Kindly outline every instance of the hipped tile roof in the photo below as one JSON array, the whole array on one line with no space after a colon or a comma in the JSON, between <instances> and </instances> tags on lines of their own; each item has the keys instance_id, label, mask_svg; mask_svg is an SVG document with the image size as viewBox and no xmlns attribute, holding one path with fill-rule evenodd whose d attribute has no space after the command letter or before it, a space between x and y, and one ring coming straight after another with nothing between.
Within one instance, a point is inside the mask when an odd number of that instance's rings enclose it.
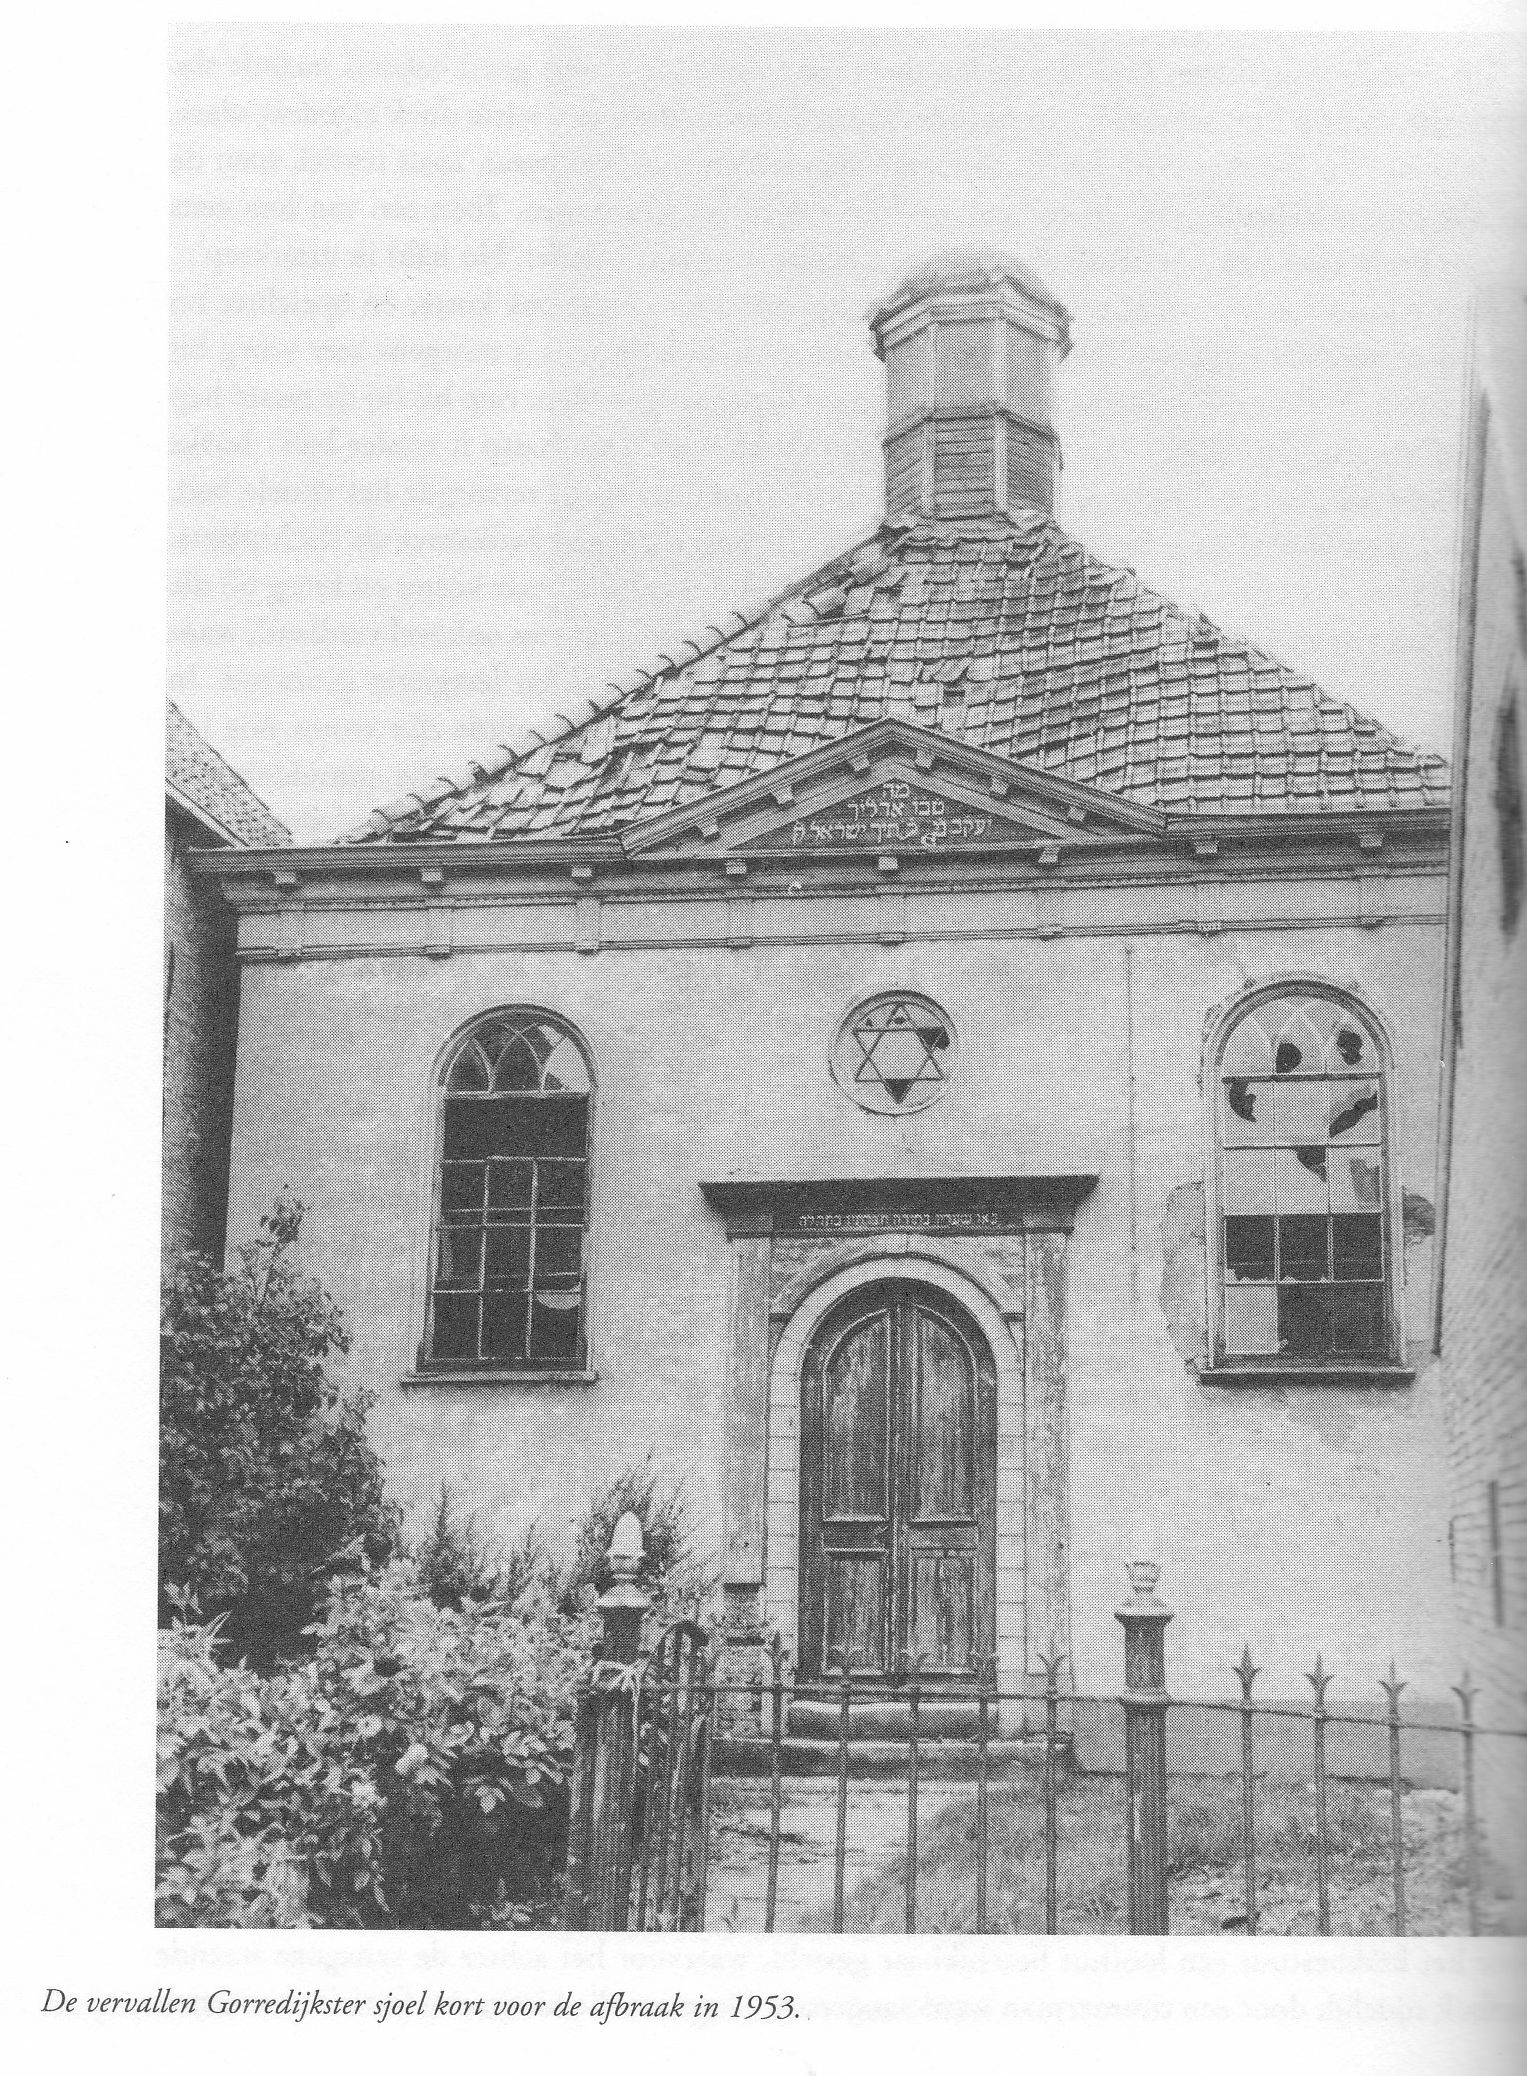
<instances>
[{"instance_id":1,"label":"hipped tile roof","mask_svg":"<svg viewBox=\"0 0 1527 2076\"><path fill-rule=\"evenodd\" d=\"M1449 793L1445 759L1413 749L1300 674L1145 588L1131 571L1107 566L1038 511L958 520L924 518L888 526L757 611L610 691L549 740L535 734L380 810L342 842L489 841L606 836L638 820L699 800L888 717L924 726L1005 758L1176 815L1277 814L1444 806Z\"/></svg>"},{"instance_id":2,"label":"hipped tile roof","mask_svg":"<svg viewBox=\"0 0 1527 2076\"><path fill-rule=\"evenodd\" d=\"M238 847L259 848L287 847L293 843L291 833L252 790L244 779L212 748L174 702L167 702L166 749L166 776L168 787L230 842Z\"/></svg>"}]
</instances>

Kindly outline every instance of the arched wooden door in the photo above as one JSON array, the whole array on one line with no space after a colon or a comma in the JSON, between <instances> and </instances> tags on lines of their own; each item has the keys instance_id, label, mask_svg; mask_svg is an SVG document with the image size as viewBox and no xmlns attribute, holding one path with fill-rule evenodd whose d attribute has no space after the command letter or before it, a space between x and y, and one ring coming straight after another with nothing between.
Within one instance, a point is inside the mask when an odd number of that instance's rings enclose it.
<instances>
[{"instance_id":1,"label":"arched wooden door","mask_svg":"<svg viewBox=\"0 0 1527 2076\"><path fill-rule=\"evenodd\" d=\"M887 1282L854 1293L824 1319L802 1366L800 1664L805 1678L836 1674L847 1664L855 1674L899 1684L909 1659L920 1654L923 1679L973 1684L980 1657L994 1649L995 1614L996 1377L991 1351L968 1315L941 1293L919 1285Z\"/></svg>"}]
</instances>

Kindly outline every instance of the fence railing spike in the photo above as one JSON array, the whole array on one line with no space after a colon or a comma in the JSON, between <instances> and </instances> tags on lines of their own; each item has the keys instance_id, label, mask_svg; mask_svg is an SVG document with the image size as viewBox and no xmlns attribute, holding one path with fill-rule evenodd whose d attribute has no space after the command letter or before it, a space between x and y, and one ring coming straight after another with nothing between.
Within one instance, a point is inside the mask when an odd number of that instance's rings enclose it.
<instances>
[{"instance_id":1,"label":"fence railing spike","mask_svg":"<svg viewBox=\"0 0 1527 2076\"><path fill-rule=\"evenodd\" d=\"M1232 1667L1241 1688L1240 1704L1242 1860L1245 1926L1247 1936L1255 1936L1258 1930L1258 1900L1255 1791L1255 1719L1257 1711L1253 1699L1253 1685L1261 1669L1253 1662L1248 1641L1244 1643L1240 1658Z\"/></svg>"},{"instance_id":2,"label":"fence railing spike","mask_svg":"<svg viewBox=\"0 0 1527 2076\"><path fill-rule=\"evenodd\" d=\"M1058 1829L1056 1755L1059 1695L1058 1672L1063 1654L1055 1652L1052 1638L1052 1656L1042 1660L1046 1675L1045 1700L1044 1806L1045 1882L1044 1933L1052 1936L1058 1932Z\"/></svg>"},{"instance_id":3,"label":"fence railing spike","mask_svg":"<svg viewBox=\"0 0 1527 2076\"><path fill-rule=\"evenodd\" d=\"M910 1713L908 1752L905 1904L904 1927L908 1934L916 1933L919 1867L918 1819L919 1811L920 1723L921 1684L924 1654L920 1651L902 1654L902 1668L907 1681Z\"/></svg>"},{"instance_id":4,"label":"fence railing spike","mask_svg":"<svg viewBox=\"0 0 1527 2076\"><path fill-rule=\"evenodd\" d=\"M833 1933L842 1933L844 1926L844 1908L848 1787L848 1744L851 1709L851 1652L845 1648L841 1674L838 1727L837 1774L834 1856Z\"/></svg>"},{"instance_id":5,"label":"fence railing spike","mask_svg":"<svg viewBox=\"0 0 1527 2076\"><path fill-rule=\"evenodd\" d=\"M786 1654L781 1633L776 1627L770 1642L771 1675L770 1694L770 1810L764 1929L767 1934L774 1932L777 1907L782 1805L782 1752L785 1700L784 1669Z\"/></svg>"},{"instance_id":6,"label":"fence railing spike","mask_svg":"<svg viewBox=\"0 0 1527 2076\"><path fill-rule=\"evenodd\" d=\"M1388 1675L1379 1682L1387 1698L1387 1728L1390 1822L1390 1845L1394 1935L1404 1937L1406 1930L1403 1801L1404 1785L1401 1760L1401 1723L1399 1697L1407 1683L1399 1677L1392 1657Z\"/></svg>"},{"instance_id":7,"label":"fence railing spike","mask_svg":"<svg viewBox=\"0 0 1527 2076\"><path fill-rule=\"evenodd\" d=\"M1465 1843L1469 1934L1477 1937L1481 1928L1480 1895L1480 1862L1477 1817L1474 1744L1477 1731L1473 1718L1473 1703L1480 1690L1472 1680L1469 1668L1465 1666L1459 1683L1452 1688L1460 1702L1463 1774Z\"/></svg>"},{"instance_id":8,"label":"fence railing spike","mask_svg":"<svg viewBox=\"0 0 1527 2076\"><path fill-rule=\"evenodd\" d=\"M1329 1842L1326 1755L1325 1743L1326 1721L1325 1694L1334 1676L1325 1670L1322 1655L1317 1651L1314 1670L1304 1676L1312 1687L1313 1751L1316 1828L1317 1930L1320 1936L1330 1936Z\"/></svg>"},{"instance_id":9,"label":"fence railing spike","mask_svg":"<svg viewBox=\"0 0 1527 2076\"><path fill-rule=\"evenodd\" d=\"M997 1684L997 1660L995 1650L984 1650L975 1655L978 1679L976 1857L975 1929L978 1935L987 1932L988 1889L990 1730L990 1697Z\"/></svg>"},{"instance_id":10,"label":"fence railing spike","mask_svg":"<svg viewBox=\"0 0 1527 2076\"><path fill-rule=\"evenodd\" d=\"M694 1928L702 1933L705 1928L709 1870L711 1818L711 1784L718 1716L718 1674L724 1657L719 1637L707 1651L705 1657L705 1681L699 1802L696 1820L695 1865L693 1896Z\"/></svg>"}]
</instances>

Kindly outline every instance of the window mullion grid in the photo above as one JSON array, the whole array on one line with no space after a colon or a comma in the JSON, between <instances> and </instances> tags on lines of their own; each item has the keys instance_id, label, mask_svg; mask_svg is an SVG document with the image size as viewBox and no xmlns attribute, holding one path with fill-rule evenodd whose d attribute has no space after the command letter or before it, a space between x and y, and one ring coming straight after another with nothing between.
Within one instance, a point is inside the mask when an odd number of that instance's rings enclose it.
<instances>
[{"instance_id":1,"label":"window mullion grid","mask_svg":"<svg viewBox=\"0 0 1527 2076\"><path fill-rule=\"evenodd\" d=\"M1379 1308L1378 1332L1384 1347L1392 1347L1395 1335L1393 1213L1389 1163L1390 1093L1382 1061L1373 1066L1331 1069L1310 1076L1222 1075L1220 1081L1220 1112L1215 1122L1221 1193L1221 1286L1227 1294L1238 1285L1230 1270L1224 1219L1233 1215L1257 1215L1254 1206L1242 1202L1235 1214L1222 1208L1229 1202L1232 1149L1225 1138L1225 1112L1228 1107L1227 1084L1238 1081L1260 1087L1276 1105L1276 1089L1286 1082L1308 1082L1335 1091L1345 1086L1373 1085L1378 1097L1378 1138L1370 1151L1379 1173L1379 1196L1375 1210L1379 1227L1379 1273L1377 1278L1358 1275L1338 1276L1335 1249L1337 1211L1333 1202L1331 1160L1340 1158L1349 1141L1327 1139L1326 1192L1323 1219L1325 1234L1325 1274L1320 1286L1328 1293L1323 1339L1323 1360L1337 1360L1338 1292L1377 1287ZM1280 1309L1284 1285L1282 1247L1282 1208L1276 1183L1265 1211L1273 1219L1272 1282L1274 1309ZM1276 1114L1272 1139L1262 1142L1272 1152L1296 1152L1299 1144L1277 1128ZM1366 1153L1369 1142L1358 1142Z\"/></svg>"},{"instance_id":2,"label":"window mullion grid","mask_svg":"<svg viewBox=\"0 0 1527 2076\"><path fill-rule=\"evenodd\" d=\"M1333 1281L1334 1261L1330 1197L1330 1141L1321 1141L1326 1156L1323 1171L1326 1192L1322 1219L1324 1234L1325 1276L1317 1279L1289 1278L1289 1289L1311 1289L1328 1294L1323 1308L1319 1360L1329 1360L1334 1352L1334 1312ZM1286 1286L1283 1275L1282 1246L1284 1211L1277 1199L1275 1179L1274 1228L1274 1282L1279 1338L1279 1353L1283 1353L1282 1332L1282 1294ZM1285 1138L1279 1129L1274 1139L1274 1153L1286 1152L1296 1159L1300 1146L1312 1143ZM1313 1076L1287 1077L1290 1082L1326 1086L1339 1077ZM1290 1211L1288 1217L1310 1215Z\"/></svg>"},{"instance_id":3,"label":"window mullion grid","mask_svg":"<svg viewBox=\"0 0 1527 2076\"><path fill-rule=\"evenodd\" d=\"M527 1259L526 1308L523 1349L526 1361L531 1359L534 1337L537 1248L540 1206L541 1171L542 1161L537 1157L531 1161L531 1192Z\"/></svg>"},{"instance_id":4,"label":"window mullion grid","mask_svg":"<svg viewBox=\"0 0 1527 2076\"><path fill-rule=\"evenodd\" d=\"M1279 1198L1279 1165L1276 1155L1284 1149L1278 1126L1279 1117L1277 1084L1275 1080L1264 1083L1273 1109L1274 1128L1270 1147L1272 1158L1272 1187L1270 1208L1273 1232L1273 1251L1272 1272L1275 1342L1281 1351L1281 1293L1283 1285L1282 1268L1282 1208Z\"/></svg>"},{"instance_id":5,"label":"window mullion grid","mask_svg":"<svg viewBox=\"0 0 1527 2076\"><path fill-rule=\"evenodd\" d=\"M485 1305L489 1201L491 1162L486 1158L481 1161L481 1191L478 1212L478 1268L475 1311L477 1329L476 1356L479 1361L484 1360Z\"/></svg>"}]
</instances>

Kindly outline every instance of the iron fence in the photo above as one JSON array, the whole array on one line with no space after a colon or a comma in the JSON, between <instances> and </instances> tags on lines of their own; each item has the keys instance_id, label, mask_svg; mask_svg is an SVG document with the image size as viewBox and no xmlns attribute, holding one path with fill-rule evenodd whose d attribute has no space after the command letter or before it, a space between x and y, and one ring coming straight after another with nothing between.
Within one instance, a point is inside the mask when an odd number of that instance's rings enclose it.
<instances>
[{"instance_id":1,"label":"iron fence","mask_svg":"<svg viewBox=\"0 0 1527 2076\"><path fill-rule=\"evenodd\" d=\"M1480 1738L1527 1738L1527 1730L1477 1722L1468 1674L1454 1687L1457 1715L1446 1722L1401 1711L1405 1683L1392 1665L1369 1712L1331 1706L1334 1676L1319 1656L1308 1674L1309 1702L1258 1699L1250 1646L1227 1672L1236 1690L1212 1697L1169 1693L1164 1674L1164 1631L1171 1614L1155 1596L1155 1567L1130 1566L1132 1597L1118 1612L1125 1638L1125 1683L1114 1693L1082 1693L1064 1684L1064 1653L1041 1655L1042 1689L1004 1687L989 1656L964 1707L969 1730L952 1740L941 1717L930 1734L926 1711L950 1692L914 1661L903 1666L904 1729L878 1782L882 1868L872 1884L876 1929L923 1929L925 1768L938 1769L937 1836L958 1830L964 1898L941 1891L939 1929L1030 1930L1047 1935L1104 1928L1062 1902L1068 1845L1060 1818L1085 1780L1095 1816L1104 1780L1076 1773L1079 1724L1123 1744L1122 1796L1112 1823L1113 1857L1101 1879L1118 1894L1117 1920L1134 1934L1172 1931L1171 1792L1191 1777L1168 1766L1168 1727L1192 1713L1227 1725L1237 1762L1221 1778L1239 1822L1234 1845L1240 1909L1220 1913L1222 1925L1255 1936L1266 1927L1268 1866L1262 1820L1273 1792L1263 1747L1269 1724L1305 1748L1312 1819L1301 1836L1313 1860L1314 1932L1333 1932L1333 1871L1344 1842L1333 1834L1331 1732L1358 1731L1380 1740L1381 1764L1366 1775L1372 1795L1385 1803L1382 1887L1387 1931L1404 1937L1408 1927L1406 1811L1408 1740L1445 1738L1456 1748L1461 1795L1463 1884L1468 1932L1484 1930L1484 1867L1476 1798L1476 1748ZM871 1755L884 1769L886 1750L857 1733L855 1703L886 1703L885 1683L843 1666L813 1684L794 1682L781 1638L771 1639L763 1679L723 1680L713 1639L694 1622L668 1628L646 1659L601 1668L581 1716L567 1922L575 1926L668 1931L705 1929L714 1843L713 1784L719 1773L767 1787L748 1849L763 1875L757 1917L734 1928L778 1932L789 1799L805 1763L830 1794L830 1903L796 1929L852 1930L848 1871L856 1840L855 1788ZM1010 1878L1013 1842L993 1821L1000 1785L1016 1784L1024 1815L1032 1815L1037 1899L1025 1922L993 1909L993 1871ZM901 1853L888 1850L883 1824L887 1797L903 1797ZM744 1715L758 1725L751 1735L720 1737L722 1717ZM792 1736L792 1718L810 1709L814 1738ZM1025 1727L1016 1740L1000 1733L1014 1719ZM886 1890L900 1880L893 1913Z\"/></svg>"}]
</instances>

